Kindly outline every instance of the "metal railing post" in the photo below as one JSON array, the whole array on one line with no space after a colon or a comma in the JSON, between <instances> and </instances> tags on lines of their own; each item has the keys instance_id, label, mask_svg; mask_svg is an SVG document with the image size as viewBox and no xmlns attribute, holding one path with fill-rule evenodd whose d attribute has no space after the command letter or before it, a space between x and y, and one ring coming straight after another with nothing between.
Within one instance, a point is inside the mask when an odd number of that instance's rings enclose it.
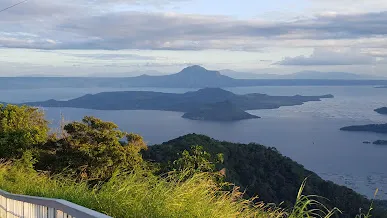
<instances>
[{"instance_id":1,"label":"metal railing post","mask_svg":"<svg viewBox=\"0 0 387 218\"><path fill-rule=\"evenodd\" d=\"M21 195L13 194L0 190L0 197L3 205L1 205L0 209L5 211L5 218L12 218L16 217L23 218L61 218L58 216L62 215L62 217L79 218L112 218L106 215L81 206L64 200L58 199L54 199Z\"/></svg>"}]
</instances>

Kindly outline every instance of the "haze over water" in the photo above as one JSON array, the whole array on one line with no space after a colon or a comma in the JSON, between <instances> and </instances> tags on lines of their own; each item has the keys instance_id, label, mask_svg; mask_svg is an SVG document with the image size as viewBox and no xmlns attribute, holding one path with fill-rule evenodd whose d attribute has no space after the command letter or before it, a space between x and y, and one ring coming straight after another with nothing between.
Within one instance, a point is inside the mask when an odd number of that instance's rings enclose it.
<instances>
[{"instance_id":1,"label":"haze over water","mask_svg":"<svg viewBox=\"0 0 387 218\"><path fill-rule=\"evenodd\" d=\"M123 130L141 134L149 144L161 143L188 133L201 133L217 139L245 143L254 142L277 148L283 154L302 164L308 169L318 173L321 177L349 187L371 198L376 188L380 189L379 198L387 199L387 146L381 146L369 144L363 144L363 141L374 141L380 139L387 139L387 135L373 133L353 132L341 132L338 128L349 125L376 123L387 123L387 116L377 114L373 110L387 104L387 89L377 89L365 86L356 86L354 87L257 87L233 88L227 89L237 94L254 93L264 93L272 95L315 95L332 94L336 97L332 99L325 99L321 102L309 102L300 106L283 107L275 110L258 110L249 112L263 118L233 122L213 122L188 120L181 117L183 113L159 111L105 111L65 108L45 108L47 118L53 122L55 128L62 112L67 120L79 120L86 115L91 115L117 123ZM52 99L63 100L81 96L85 94L107 91L118 91L123 89L102 89L98 88L88 89L73 89L60 88L56 89L2 90L0 94L0 101L17 103ZM190 91L194 89L175 89L142 88L124 90L146 90L168 92L183 92Z\"/></svg>"}]
</instances>

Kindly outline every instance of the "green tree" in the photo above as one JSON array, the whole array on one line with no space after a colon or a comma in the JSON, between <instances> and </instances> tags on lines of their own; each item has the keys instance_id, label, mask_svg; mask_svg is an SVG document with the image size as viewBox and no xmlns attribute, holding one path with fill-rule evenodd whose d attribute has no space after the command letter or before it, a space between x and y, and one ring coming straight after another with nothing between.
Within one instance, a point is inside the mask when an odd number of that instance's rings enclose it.
<instances>
[{"instance_id":1,"label":"green tree","mask_svg":"<svg viewBox=\"0 0 387 218\"><path fill-rule=\"evenodd\" d=\"M0 157L5 158L20 158L23 153L24 152L30 149L35 148L47 142L49 129L48 125L48 121L45 120L43 112L37 108L26 106L18 106L9 104L6 106L0 104Z\"/></svg>"},{"instance_id":2,"label":"green tree","mask_svg":"<svg viewBox=\"0 0 387 218\"><path fill-rule=\"evenodd\" d=\"M215 164L223 161L223 155L218 153L215 159L211 158L211 154L204 150L202 146L195 145L197 146L191 146L191 148L189 151L185 150L182 152L181 157L174 161L173 164L173 168L178 171L191 170L199 172L212 172L216 169Z\"/></svg>"},{"instance_id":3,"label":"green tree","mask_svg":"<svg viewBox=\"0 0 387 218\"><path fill-rule=\"evenodd\" d=\"M59 149L56 154L59 157L60 169L68 168L73 169L81 173L82 177L92 180L97 180L106 179L112 176L115 171L120 170L132 170L141 165L143 161L140 150L148 149L141 136L131 133L126 133L119 130L117 125L111 122L106 122L94 117L85 116L82 122L75 122L65 125L66 137L58 141ZM120 140L126 138L125 142Z\"/></svg>"},{"instance_id":4,"label":"green tree","mask_svg":"<svg viewBox=\"0 0 387 218\"><path fill-rule=\"evenodd\" d=\"M191 146L189 150L185 150L178 156L181 156L170 164L168 164L166 168L162 168L160 172L167 172L172 171L177 178L182 181L190 178L198 173L209 173L209 174L213 180L219 187L226 188L227 183L224 183L225 169L217 172L216 169L216 165L223 163L223 154L220 153L215 155L213 158L211 154L204 150L202 146L194 145L196 146Z\"/></svg>"}]
</instances>

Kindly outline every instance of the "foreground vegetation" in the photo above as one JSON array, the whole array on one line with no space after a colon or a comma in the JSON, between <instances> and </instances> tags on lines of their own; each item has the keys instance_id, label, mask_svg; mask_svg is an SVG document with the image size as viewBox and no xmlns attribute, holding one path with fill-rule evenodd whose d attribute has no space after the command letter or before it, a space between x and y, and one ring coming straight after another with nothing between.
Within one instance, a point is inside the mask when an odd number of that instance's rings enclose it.
<instances>
[{"instance_id":1,"label":"foreground vegetation","mask_svg":"<svg viewBox=\"0 0 387 218\"><path fill-rule=\"evenodd\" d=\"M86 181L77 182L73 180L66 179L62 176L57 176L51 177L34 172L17 169L13 166L5 164L0 165L0 186L1 188L14 193L65 199L75 203L104 213L114 217L237 217L280 217L284 214L279 211L265 212L263 204L253 204L249 201L238 198L241 193L237 192L221 192L208 174L197 174L182 182L176 178L161 178L151 175L146 172L140 172L124 173L113 177L107 182L99 184L93 187Z\"/></svg>"},{"instance_id":2,"label":"foreground vegetation","mask_svg":"<svg viewBox=\"0 0 387 218\"><path fill-rule=\"evenodd\" d=\"M373 217L381 217L386 214L376 210L369 210L371 202L349 189L325 182L293 161L280 155L275 149L254 144L246 145L221 142L199 135L188 135L163 144L148 148L140 136L132 133L126 133L119 130L117 125L92 117L86 117L80 122L66 123L56 134L50 134L43 113L37 109L24 106L0 106L0 157L4 160L0 165L0 189L14 193L64 199L107 214L114 217L285 217L295 218L302 217L355 217L360 207L373 213ZM331 198L332 202L313 195L303 195L304 192ZM334 208L336 202L343 213ZM262 203L261 201L277 203L276 205ZM369 213L360 217L370 217Z\"/></svg>"}]
</instances>

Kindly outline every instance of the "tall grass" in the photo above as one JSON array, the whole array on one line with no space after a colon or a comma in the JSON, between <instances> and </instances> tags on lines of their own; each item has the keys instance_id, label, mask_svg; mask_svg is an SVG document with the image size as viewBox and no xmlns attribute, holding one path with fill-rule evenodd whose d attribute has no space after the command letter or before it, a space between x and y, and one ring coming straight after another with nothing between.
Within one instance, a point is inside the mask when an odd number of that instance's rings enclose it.
<instances>
[{"instance_id":1,"label":"tall grass","mask_svg":"<svg viewBox=\"0 0 387 218\"><path fill-rule=\"evenodd\" d=\"M0 189L19 194L64 199L83 206L96 210L114 217L217 217L221 218L236 217L277 218L321 217L330 218L337 210L329 210L315 200L310 200L314 197L301 195L304 184L301 188L294 208L287 212L274 206L270 206L263 203L253 203L254 199L246 200L241 198L242 194L237 188L232 191L221 191L210 175L205 173L196 174L188 179L181 180L175 177L161 178L146 172L121 173L105 183L90 187L87 182L77 182L59 175L52 177L42 173L38 173L8 164L0 164Z\"/></svg>"},{"instance_id":2,"label":"tall grass","mask_svg":"<svg viewBox=\"0 0 387 218\"><path fill-rule=\"evenodd\" d=\"M372 217L371 214L371 213L374 208L373 209L374 205L374 202L379 190L380 189L376 189L376 191L375 191L373 199L372 199L370 207L368 211L366 212L368 213L363 213L361 210L360 213L354 218L368 218Z\"/></svg>"},{"instance_id":3,"label":"tall grass","mask_svg":"<svg viewBox=\"0 0 387 218\"><path fill-rule=\"evenodd\" d=\"M331 217L336 214L342 212L337 208L333 208L332 210L328 209L325 205L321 203L318 199L323 197L312 195L305 196L302 193L305 187L306 183L307 180L305 179L302 184L299 190L296 200L296 202L289 217L289 218L312 217L318 217L327 218Z\"/></svg>"}]
</instances>

